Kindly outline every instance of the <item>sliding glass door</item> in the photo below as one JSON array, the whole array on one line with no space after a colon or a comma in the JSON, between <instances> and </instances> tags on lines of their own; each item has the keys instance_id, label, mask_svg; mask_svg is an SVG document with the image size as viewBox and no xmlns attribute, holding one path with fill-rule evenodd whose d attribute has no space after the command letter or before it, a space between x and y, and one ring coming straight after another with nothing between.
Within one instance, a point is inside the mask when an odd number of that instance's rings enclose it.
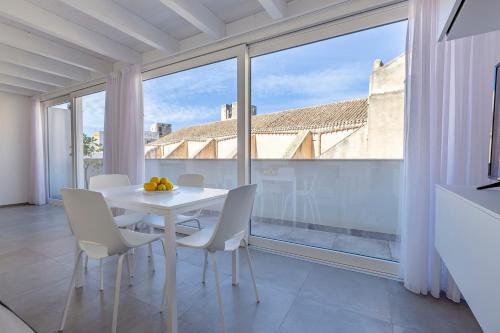
<instances>
[{"instance_id":1,"label":"sliding glass door","mask_svg":"<svg viewBox=\"0 0 500 333\"><path fill-rule=\"evenodd\" d=\"M251 59L251 89L252 103L251 136L251 168L252 182L259 185L251 227L252 235L265 238L393 261L399 261L399 208L403 143L405 71L405 39L407 22L403 21L288 49L256 56Z\"/></svg>"},{"instance_id":2,"label":"sliding glass door","mask_svg":"<svg viewBox=\"0 0 500 333\"><path fill-rule=\"evenodd\" d=\"M72 103L67 99L54 105L49 104L46 108L47 149L48 157L48 195L49 199L61 200L60 189L64 187L73 187L75 183L74 164L72 125Z\"/></svg>"}]
</instances>

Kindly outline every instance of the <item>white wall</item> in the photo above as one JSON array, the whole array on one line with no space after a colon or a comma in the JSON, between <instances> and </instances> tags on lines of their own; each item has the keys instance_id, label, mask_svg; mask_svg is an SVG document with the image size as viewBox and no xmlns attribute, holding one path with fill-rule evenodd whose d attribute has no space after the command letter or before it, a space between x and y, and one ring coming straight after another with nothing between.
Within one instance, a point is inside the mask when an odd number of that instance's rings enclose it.
<instances>
[{"instance_id":1,"label":"white wall","mask_svg":"<svg viewBox=\"0 0 500 333\"><path fill-rule=\"evenodd\" d=\"M0 92L0 206L9 204L24 203L28 201L29 148L29 133L30 129L29 112L31 105L30 98L28 97Z\"/></svg>"}]
</instances>

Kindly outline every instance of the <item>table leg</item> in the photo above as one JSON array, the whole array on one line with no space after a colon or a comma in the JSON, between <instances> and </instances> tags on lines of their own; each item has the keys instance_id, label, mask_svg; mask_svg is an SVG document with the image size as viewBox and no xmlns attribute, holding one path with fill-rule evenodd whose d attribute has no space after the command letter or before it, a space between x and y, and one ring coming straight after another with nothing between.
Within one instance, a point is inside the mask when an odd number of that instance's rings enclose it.
<instances>
[{"instance_id":1,"label":"table leg","mask_svg":"<svg viewBox=\"0 0 500 333\"><path fill-rule=\"evenodd\" d=\"M80 259L80 264L78 265L77 270L75 273L75 288L79 288L83 286L84 275L83 270L83 261L84 263L83 257L81 261ZM75 263L78 259L78 255L81 250L78 244L75 242L76 247L75 252Z\"/></svg>"},{"instance_id":2,"label":"table leg","mask_svg":"<svg viewBox=\"0 0 500 333\"><path fill-rule=\"evenodd\" d=\"M177 321L177 309L176 286L176 242L175 225L173 222L173 218L172 213L164 217L165 222L166 258L166 279L165 283L166 287L164 292L166 293L167 321L167 333L177 333L178 326Z\"/></svg>"},{"instance_id":3,"label":"table leg","mask_svg":"<svg viewBox=\"0 0 500 333\"><path fill-rule=\"evenodd\" d=\"M239 283L239 248L232 252L232 284L234 285L238 285Z\"/></svg>"}]
</instances>

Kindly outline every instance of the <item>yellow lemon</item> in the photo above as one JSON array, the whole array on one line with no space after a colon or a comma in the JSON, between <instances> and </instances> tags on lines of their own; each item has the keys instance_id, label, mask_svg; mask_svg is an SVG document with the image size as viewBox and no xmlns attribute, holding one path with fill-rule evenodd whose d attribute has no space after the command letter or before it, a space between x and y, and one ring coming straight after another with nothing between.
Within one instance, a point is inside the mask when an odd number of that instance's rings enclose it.
<instances>
[{"instance_id":1,"label":"yellow lemon","mask_svg":"<svg viewBox=\"0 0 500 333\"><path fill-rule=\"evenodd\" d=\"M155 191L157 188L157 187L156 183L148 182L149 183L144 183L144 189L149 192Z\"/></svg>"},{"instance_id":2,"label":"yellow lemon","mask_svg":"<svg viewBox=\"0 0 500 333\"><path fill-rule=\"evenodd\" d=\"M157 190L160 191L166 191L166 188L164 184L160 184L160 186L159 184Z\"/></svg>"},{"instance_id":3,"label":"yellow lemon","mask_svg":"<svg viewBox=\"0 0 500 333\"><path fill-rule=\"evenodd\" d=\"M169 191L173 190L173 186L174 187L172 183L168 182L168 183L163 186L165 186L167 191Z\"/></svg>"},{"instance_id":4,"label":"yellow lemon","mask_svg":"<svg viewBox=\"0 0 500 333\"><path fill-rule=\"evenodd\" d=\"M160 179L160 184L166 185L169 181L168 178L164 177Z\"/></svg>"},{"instance_id":5,"label":"yellow lemon","mask_svg":"<svg viewBox=\"0 0 500 333\"><path fill-rule=\"evenodd\" d=\"M160 183L160 181L159 177L155 177L157 176L153 177L150 179L151 184L152 183L156 183L156 184Z\"/></svg>"}]
</instances>

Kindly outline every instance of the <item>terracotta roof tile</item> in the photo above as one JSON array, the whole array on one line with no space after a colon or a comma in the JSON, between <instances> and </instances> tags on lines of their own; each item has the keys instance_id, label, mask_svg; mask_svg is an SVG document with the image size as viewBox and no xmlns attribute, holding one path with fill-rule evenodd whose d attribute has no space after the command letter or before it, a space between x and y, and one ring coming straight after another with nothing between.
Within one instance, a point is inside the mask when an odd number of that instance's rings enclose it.
<instances>
[{"instance_id":1,"label":"terracotta roof tile","mask_svg":"<svg viewBox=\"0 0 500 333\"><path fill-rule=\"evenodd\" d=\"M367 98L362 98L302 108L288 110L253 116L252 119L252 134L278 133L296 133L302 130L309 130L315 132L328 132L361 127L366 123L367 119L368 102ZM162 145L177 142L183 140L204 140L208 138L220 138L236 136L236 119L214 122L182 128L171 133L150 144L151 145Z\"/></svg>"}]
</instances>

